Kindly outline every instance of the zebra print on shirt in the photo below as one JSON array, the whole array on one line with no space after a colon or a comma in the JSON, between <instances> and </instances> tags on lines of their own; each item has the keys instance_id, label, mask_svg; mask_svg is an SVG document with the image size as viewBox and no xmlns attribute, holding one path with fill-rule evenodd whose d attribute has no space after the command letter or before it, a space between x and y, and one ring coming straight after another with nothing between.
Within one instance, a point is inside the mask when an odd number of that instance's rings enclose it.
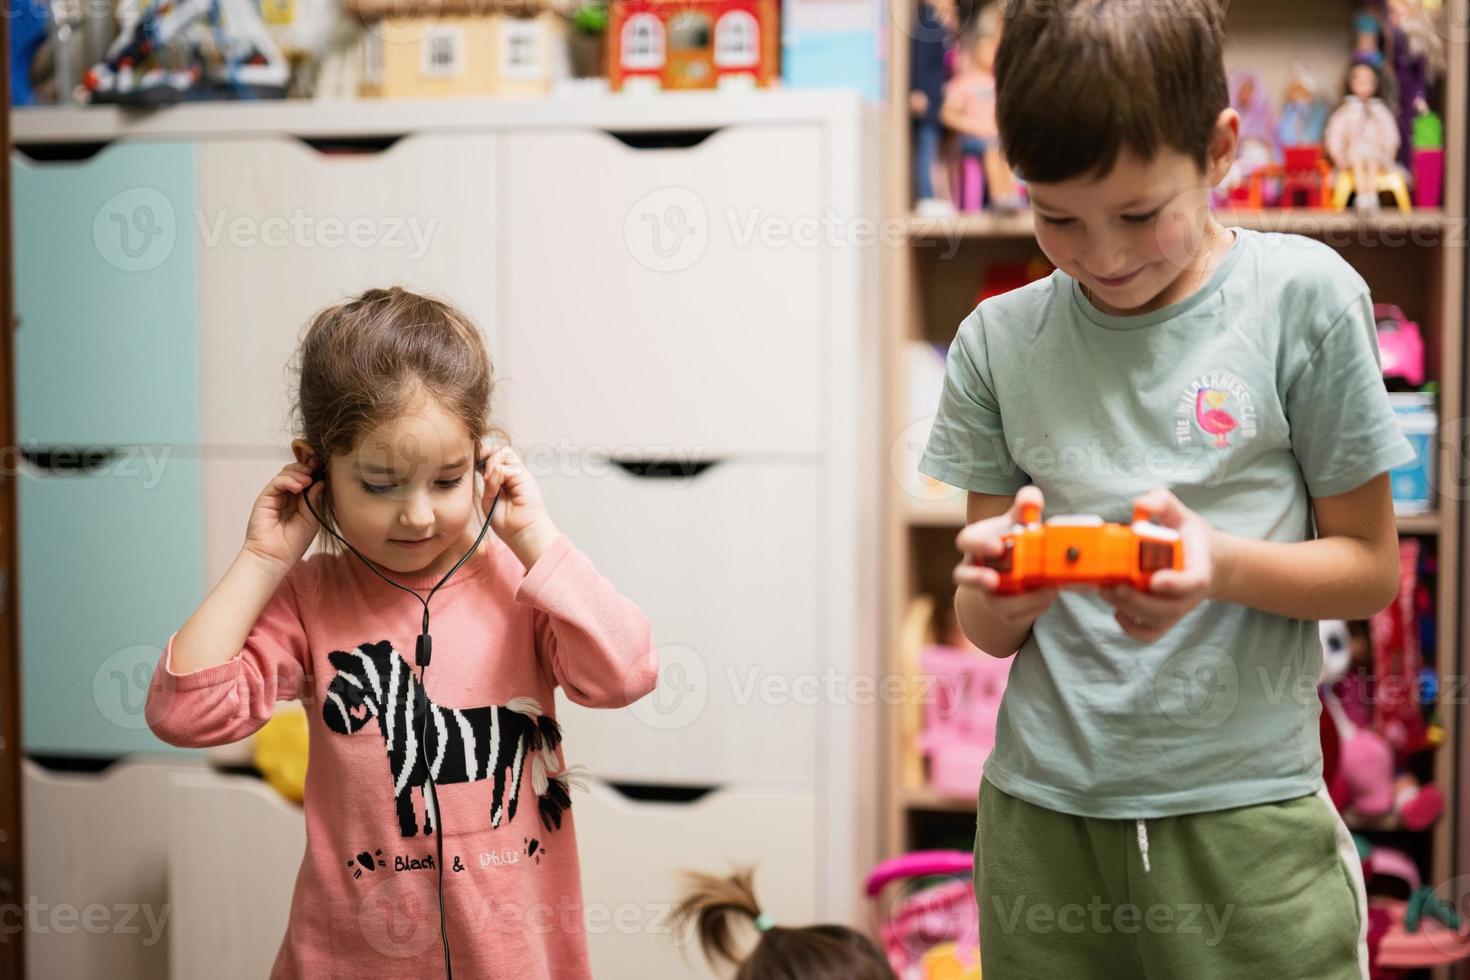
<instances>
[{"instance_id":1,"label":"zebra print on shirt","mask_svg":"<svg viewBox=\"0 0 1470 980\"><path fill-rule=\"evenodd\" d=\"M361 644L353 651L334 651L327 656L336 673L328 685L321 712L328 729L340 734L354 734L375 717L384 740L402 837L417 836L418 824L411 794L418 787L425 804L424 836L434 832L433 796L424 789L430 773L436 785L493 779L489 826L496 827L515 818L523 766L529 765L541 819L548 831L559 828L571 801L563 775L548 775L559 766L555 751L562 738L558 722L542 713L541 704L531 697L516 697L506 704L453 709L433 704L409 665L387 640ZM419 745L419 728L423 728L423 745Z\"/></svg>"}]
</instances>

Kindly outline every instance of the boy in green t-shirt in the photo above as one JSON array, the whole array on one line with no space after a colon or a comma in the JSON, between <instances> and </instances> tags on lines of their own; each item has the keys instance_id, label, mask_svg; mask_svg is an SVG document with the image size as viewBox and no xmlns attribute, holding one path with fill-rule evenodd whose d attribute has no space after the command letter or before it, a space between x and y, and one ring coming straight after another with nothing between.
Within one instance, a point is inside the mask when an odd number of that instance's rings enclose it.
<instances>
[{"instance_id":1,"label":"boy in green t-shirt","mask_svg":"<svg viewBox=\"0 0 1470 980\"><path fill-rule=\"evenodd\" d=\"M1241 122L1227 102L1220 9L1210 0L1011 0L995 65L998 127L1009 163L1028 184L1040 247L1058 268L1049 278L984 302L960 324L921 472L970 491L957 580L956 610L968 638L990 655L1016 655L980 793L975 868L984 974L991 980L1151 977L1366 977L1366 910L1361 871L1350 837L1323 789L1316 684L1321 658L1316 619L1366 618L1392 601L1398 586L1397 537L1387 471L1415 457L1389 406L1379 367L1372 302L1363 279L1329 247L1305 238L1221 227L1208 208L1209 192L1229 171ZM1050 514L1084 514L1128 522L1136 502L1183 538L1186 568L1156 574L1150 589L1044 590L1016 597L994 593L997 574L974 560L1002 553L1000 537L1019 517L1022 502L1044 502Z\"/></svg>"}]
</instances>

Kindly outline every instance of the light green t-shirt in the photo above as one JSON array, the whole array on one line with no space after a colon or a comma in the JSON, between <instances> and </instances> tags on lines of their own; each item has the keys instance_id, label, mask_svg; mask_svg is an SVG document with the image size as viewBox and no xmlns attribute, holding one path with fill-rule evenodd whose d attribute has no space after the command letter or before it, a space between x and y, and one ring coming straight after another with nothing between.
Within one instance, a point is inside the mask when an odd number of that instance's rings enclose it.
<instances>
[{"instance_id":1,"label":"light green t-shirt","mask_svg":"<svg viewBox=\"0 0 1470 980\"><path fill-rule=\"evenodd\" d=\"M1152 313L1118 318L1099 311L1064 272L984 302L963 321L949 350L940 406L919 469L944 483L985 494L1010 494L1032 482L1044 492L1047 517L1077 513L1127 523L1134 497L1161 485L1223 532L1290 543L1314 538L1310 498L1342 493L1416 457L1386 398L1369 289L1356 271L1329 246L1300 236L1237 229L1232 248L1206 284L1182 301ZM1317 624L1214 600L1198 605L1155 644L1141 643L1121 632L1109 604L1094 594L1066 591L1038 620L1013 664L985 774L1002 791L1053 810L1105 818L1149 818L1276 801L1316 791L1322 771L1316 690L1321 654Z\"/></svg>"}]
</instances>

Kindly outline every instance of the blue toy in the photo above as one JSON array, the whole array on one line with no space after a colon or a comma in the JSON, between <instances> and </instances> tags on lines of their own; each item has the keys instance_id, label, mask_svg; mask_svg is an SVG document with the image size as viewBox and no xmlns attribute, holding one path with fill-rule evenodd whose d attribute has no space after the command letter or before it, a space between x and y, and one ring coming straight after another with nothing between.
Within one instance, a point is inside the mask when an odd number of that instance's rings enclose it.
<instances>
[{"instance_id":1,"label":"blue toy","mask_svg":"<svg viewBox=\"0 0 1470 980\"><path fill-rule=\"evenodd\" d=\"M48 6L33 2L14 5L11 11L10 41L11 91L11 105L16 106L26 106L35 104L35 94L30 84L30 70L36 54L47 38L48 24Z\"/></svg>"}]
</instances>

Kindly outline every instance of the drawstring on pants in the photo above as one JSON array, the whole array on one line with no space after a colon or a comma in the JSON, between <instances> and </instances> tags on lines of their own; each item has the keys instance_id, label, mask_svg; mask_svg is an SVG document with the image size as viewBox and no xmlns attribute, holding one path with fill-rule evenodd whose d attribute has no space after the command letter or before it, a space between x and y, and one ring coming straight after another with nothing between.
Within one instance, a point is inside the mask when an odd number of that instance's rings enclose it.
<instances>
[{"instance_id":1,"label":"drawstring on pants","mask_svg":"<svg viewBox=\"0 0 1470 980\"><path fill-rule=\"evenodd\" d=\"M1145 821L1141 819L1136 820L1137 841L1144 871L1147 874L1150 870L1150 865L1148 853L1149 847L1149 843Z\"/></svg>"}]
</instances>

